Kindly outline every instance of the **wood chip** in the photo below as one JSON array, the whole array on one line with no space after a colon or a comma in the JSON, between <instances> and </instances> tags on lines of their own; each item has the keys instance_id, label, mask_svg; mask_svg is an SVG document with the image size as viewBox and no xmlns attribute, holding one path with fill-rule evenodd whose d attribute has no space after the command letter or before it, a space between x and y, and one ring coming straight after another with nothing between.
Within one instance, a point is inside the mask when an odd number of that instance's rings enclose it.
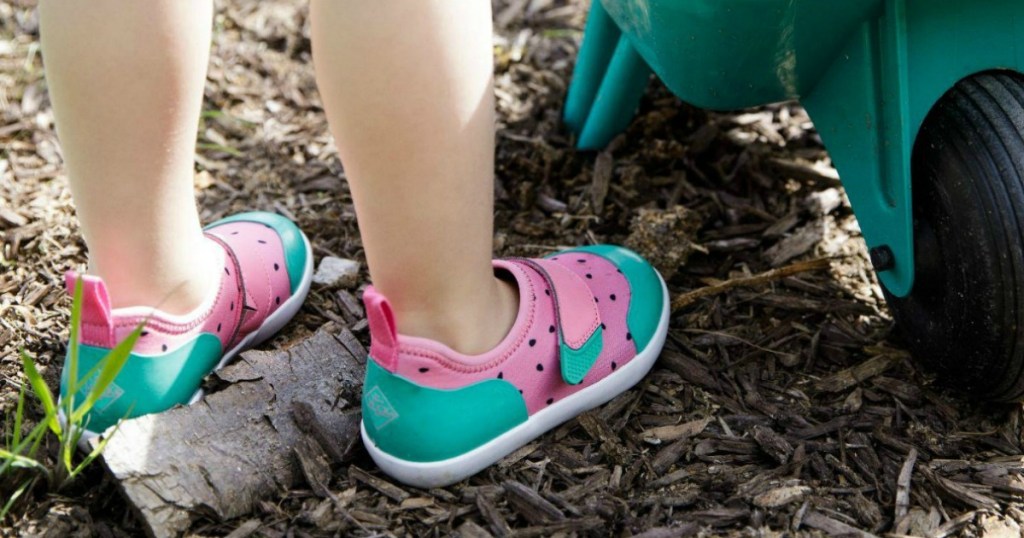
<instances>
[{"instance_id":1,"label":"wood chip","mask_svg":"<svg viewBox=\"0 0 1024 538\"><path fill-rule=\"evenodd\" d=\"M858 529L850 525L829 517L819 512L813 511L809 511L804 516L802 522L806 526L820 530L832 536L838 536L858 538L877 538L876 535Z\"/></svg>"},{"instance_id":2,"label":"wood chip","mask_svg":"<svg viewBox=\"0 0 1024 538\"><path fill-rule=\"evenodd\" d=\"M804 486L788 486L770 490L754 497L752 503L756 506L763 508L777 508L792 503L801 501L812 491L810 487Z\"/></svg>"},{"instance_id":3,"label":"wood chip","mask_svg":"<svg viewBox=\"0 0 1024 538\"><path fill-rule=\"evenodd\" d=\"M753 438L764 452L779 464L784 464L788 462L794 451L793 446L784 438L770 428L756 424L751 430Z\"/></svg>"},{"instance_id":4,"label":"wood chip","mask_svg":"<svg viewBox=\"0 0 1024 538\"><path fill-rule=\"evenodd\" d=\"M494 504L483 494L477 492L476 499L476 505L483 517L487 520L491 531L495 536L504 537L511 535L511 529L508 523Z\"/></svg>"},{"instance_id":5,"label":"wood chip","mask_svg":"<svg viewBox=\"0 0 1024 538\"><path fill-rule=\"evenodd\" d=\"M237 527L231 532L224 537L227 538L247 538L258 530L261 526L260 520L256 519L249 519Z\"/></svg>"},{"instance_id":6,"label":"wood chip","mask_svg":"<svg viewBox=\"0 0 1024 538\"><path fill-rule=\"evenodd\" d=\"M409 493L386 480L377 477L370 474L356 466L353 465L349 467L349 476L352 480L363 483L395 501L400 503L409 497Z\"/></svg>"},{"instance_id":7,"label":"wood chip","mask_svg":"<svg viewBox=\"0 0 1024 538\"><path fill-rule=\"evenodd\" d=\"M903 356L892 354L883 354L871 358L853 367L841 371L833 375L818 381L814 386L816 390L827 392L840 392L872 378L885 372L900 362Z\"/></svg>"},{"instance_id":8,"label":"wood chip","mask_svg":"<svg viewBox=\"0 0 1024 538\"><path fill-rule=\"evenodd\" d=\"M473 521L467 520L455 530L460 538L490 538L492 535Z\"/></svg>"},{"instance_id":9,"label":"wood chip","mask_svg":"<svg viewBox=\"0 0 1024 538\"><path fill-rule=\"evenodd\" d=\"M328 487L332 474L327 454L317 441L305 436L297 443L293 449L304 478L314 492L320 497L329 498L333 496Z\"/></svg>"},{"instance_id":10,"label":"wood chip","mask_svg":"<svg viewBox=\"0 0 1024 538\"><path fill-rule=\"evenodd\" d=\"M502 485L506 492L509 504L523 517L533 525L542 524L565 520L565 516L560 510L534 490L516 481L506 481Z\"/></svg>"},{"instance_id":11,"label":"wood chip","mask_svg":"<svg viewBox=\"0 0 1024 538\"><path fill-rule=\"evenodd\" d=\"M690 438L699 434L703 431L711 421L710 417L675 425L658 427L645 430L640 434L641 438L648 439L655 439L661 441L673 441L685 438Z\"/></svg>"},{"instance_id":12,"label":"wood chip","mask_svg":"<svg viewBox=\"0 0 1024 538\"><path fill-rule=\"evenodd\" d=\"M897 489L895 501L895 507L894 517L897 522L906 515L910 506L910 499L911 477L918 455L916 449L911 449L902 467L897 479Z\"/></svg>"},{"instance_id":13,"label":"wood chip","mask_svg":"<svg viewBox=\"0 0 1024 538\"><path fill-rule=\"evenodd\" d=\"M614 165L614 160L612 154L607 150L599 153L596 158L594 163L593 174L591 185L591 202L594 213L599 216L603 213L604 202L608 192L608 188L611 181Z\"/></svg>"}]
</instances>

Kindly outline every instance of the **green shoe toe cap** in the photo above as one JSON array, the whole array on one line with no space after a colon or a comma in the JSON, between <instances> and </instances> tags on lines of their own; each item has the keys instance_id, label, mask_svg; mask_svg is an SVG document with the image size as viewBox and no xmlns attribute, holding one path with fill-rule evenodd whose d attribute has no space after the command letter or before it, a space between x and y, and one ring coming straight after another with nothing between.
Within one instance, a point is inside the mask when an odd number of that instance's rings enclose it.
<instances>
[{"instance_id":1,"label":"green shoe toe cap","mask_svg":"<svg viewBox=\"0 0 1024 538\"><path fill-rule=\"evenodd\" d=\"M645 260L633 251L623 247L612 245L594 245L580 247L557 253L551 256L574 252L588 253L605 258L613 264L624 274L630 287L631 297L627 317L627 323L635 341L638 351L645 349L655 334L664 308L664 295L660 277L655 269Z\"/></svg>"},{"instance_id":2,"label":"green shoe toe cap","mask_svg":"<svg viewBox=\"0 0 1024 538\"><path fill-rule=\"evenodd\" d=\"M394 457L413 462L436 462L464 454L486 443L527 420L528 416L526 405L517 389L506 381L495 379L483 381L463 388L446 390L421 386L382 368L371 359L368 363L362 403L364 427L372 442L382 451Z\"/></svg>"},{"instance_id":3,"label":"green shoe toe cap","mask_svg":"<svg viewBox=\"0 0 1024 538\"><path fill-rule=\"evenodd\" d=\"M293 295L300 286L308 262L309 256L307 244L301 231L297 225L289 219L278 214L266 212L247 212L230 216L208 225L205 229L209 230L223 224L235 222L249 222L262 224L276 231L281 239L285 254L285 262L290 281L290 290Z\"/></svg>"}]
</instances>

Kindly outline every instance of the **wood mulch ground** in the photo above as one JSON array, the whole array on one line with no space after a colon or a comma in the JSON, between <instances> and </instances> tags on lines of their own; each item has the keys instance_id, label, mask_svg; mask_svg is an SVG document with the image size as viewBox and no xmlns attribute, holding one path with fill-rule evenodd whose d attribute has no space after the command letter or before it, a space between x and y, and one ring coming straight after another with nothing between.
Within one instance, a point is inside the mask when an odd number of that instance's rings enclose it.
<instances>
[{"instance_id":1,"label":"wood mulch ground","mask_svg":"<svg viewBox=\"0 0 1024 538\"><path fill-rule=\"evenodd\" d=\"M281 493L244 519L222 522L199 516L191 531L199 535L264 536L396 535L531 536L847 535L1019 536L1024 517L1020 407L971 404L938 387L890 336L892 324L871 272L851 209L805 112L791 103L735 114L712 114L685 106L655 83L627 134L602 153L576 153L558 120L586 12L584 0L495 0L498 108L497 251L502 255L541 255L561 247L595 242L626 242L659 264L676 300L669 341L657 367L640 386L542 437L461 485L427 491L401 487L382 476L363 452L351 465L336 466L326 488L302 487ZM314 242L316 254L363 259L348 187L323 117L312 73L305 1L220 1L196 165L196 190L205 221L245 209L274 210L297 220ZM38 358L52 387L57 385L67 331L69 301L62 290L63 271L82 267L85 254L63 172L42 71L33 1L0 1L0 413L10 413L23 380L16 352L22 347ZM132 536L141 527L99 465L66 491L37 494L1 523L0 535ZM329 321L349 328L366 343L366 325L350 301L360 290L314 287L298 318L267 347L282 347L308 336Z\"/></svg>"}]
</instances>

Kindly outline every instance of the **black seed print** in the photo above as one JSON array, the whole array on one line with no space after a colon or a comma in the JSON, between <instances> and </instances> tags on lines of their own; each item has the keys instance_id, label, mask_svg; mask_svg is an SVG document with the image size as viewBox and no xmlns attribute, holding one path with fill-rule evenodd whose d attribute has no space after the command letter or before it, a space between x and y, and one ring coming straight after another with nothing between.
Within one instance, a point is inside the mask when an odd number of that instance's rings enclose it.
<instances>
[{"instance_id":1,"label":"black seed print","mask_svg":"<svg viewBox=\"0 0 1024 538\"><path fill-rule=\"evenodd\" d=\"M263 244L267 244L266 241L262 240L258 240L258 243Z\"/></svg>"},{"instance_id":2,"label":"black seed print","mask_svg":"<svg viewBox=\"0 0 1024 538\"><path fill-rule=\"evenodd\" d=\"M614 301L616 300L616 296L615 294L611 294L610 296L610 300Z\"/></svg>"},{"instance_id":3,"label":"black seed print","mask_svg":"<svg viewBox=\"0 0 1024 538\"><path fill-rule=\"evenodd\" d=\"M499 374L497 376L498 379L503 379L503 372L499 372Z\"/></svg>"},{"instance_id":4,"label":"black seed print","mask_svg":"<svg viewBox=\"0 0 1024 538\"><path fill-rule=\"evenodd\" d=\"M601 323L601 328L602 330L606 330L606 325L603 323Z\"/></svg>"},{"instance_id":5,"label":"black seed print","mask_svg":"<svg viewBox=\"0 0 1024 538\"><path fill-rule=\"evenodd\" d=\"M549 296L551 295L550 291L551 290L547 289L546 288L545 293L548 297Z\"/></svg>"},{"instance_id":6,"label":"black seed print","mask_svg":"<svg viewBox=\"0 0 1024 538\"><path fill-rule=\"evenodd\" d=\"M595 299L595 303L598 303L599 301L600 300L596 297L593 299Z\"/></svg>"},{"instance_id":7,"label":"black seed print","mask_svg":"<svg viewBox=\"0 0 1024 538\"><path fill-rule=\"evenodd\" d=\"M627 332L626 339L628 340L632 340L632 334Z\"/></svg>"},{"instance_id":8,"label":"black seed print","mask_svg":"<svg viewBox=\"0 0 1024 538\"><path fill-rule=\"evenodd\" d=\"M225 266L224 270L227 275L230 275L230 272L228 268L226 267Z\"/></svg>"},{"instance_id":9,"label":"black seed print","mask_svg":"<svg viewBox=\"0 0 1024 538\"><path fill-rule=\"evenodd\" d=\"M233 235L238 235L239 233L239 231L234 231L230 234Z\"/></svg>"},{"instance_id":10,"label":"black seed print","mask_svg":"<svg viewBox=\"0 0 1024 538\"><path fill-rule=\"evenodd\" d=\"M277 271L279 270L279 264L275 263L274 264L274 270Z\"/></svg>"},{"instance_id":11,"label":"black seed print","mask_svg":"<svg viewBox=\"0 0 1024 538\"><path fill-rule=\"evenodd\" d=\"M519 389L519 393L522 394L523 394L523 390L521 389Z\"/></svg>"},{"instance_id":12,"label":"black seed print","mask_svg":"<svg viewBox=\"0 0 1024 538\"><path fill-rule=\"evenodd\" d=\"M555 331L555 326L553 325L552 324L549 328L549 333L554 333Z\"/></svg>"},{"instance_id":13,"label":"black seed print","mask_svg":"<svg viewBox=\"0 0 1024 538\"><path fill-rule=\"evenodd\" d=\"M234 309L234 304L233 300L230 304L230 311L233 311Z\"/></svg>"},{"instance_id":14,"label":"black seed print","mask_svg":"<svg viewBox=\"0 0 1024 538\"><path fill-rule=\"evenodd\" d=\"M147 331L142 331L140 335L141 336L143 337L148 335L150 333Z\"/></svg>"},{"instance_id":15,"label":"black seed print","mask_svg":"<svg viewBox=\"0 0 1024 538\"><path fill-rule=\"evenodd\" d=\"M587 261L584 259L577 259L578 263L584 263Z\"/></svg>"},{"instance_id":16,"label":"black seed print","mask_svg":"<svg viewBox=\"0 0 1024 538\"><path fill-rule=\"evenodd\" d=\"M535 346L536 342L536 339L530 339L528 343L531 347Z\"/></svg>"},{"instance_id":17,"label":"black seed print","mask_svg":"<svg viewBox=\"0 0 1024 538\"><path fill-rule=\"evenodd\" d=\"M543 369L544 369L542 364L538 363L536 367L537 371L543 371Z\"/></svg>"},{"instance_id":18,"label":"black seed print","mask_svg":"<svg viewBox=\"0 0 1024 538\"><path fill-rule=\"evenodd\" d=\"M554 401L554 399L553 398L549 398L546 403L549 405L553 403Z\"/></svg>"},{"instance_id":19,"label":"black seed print","mask_svg":"<svg viewBox=\"0 0 1024 538\"><path fill-rule=\"evenodd\" d=\"M422 367L418 369L420 373L425 373L429 371L429 368L425 367Z\"/></svg>"},{"instance_id":20,"label":"black seed print","mask_svg":"<svg viewBox=\"0 0 1024 538\"><path fill-rule=\"evenodd\" d=\"M592 274L588 273L585 275L587 279L593 279Z\"/></svg>"},{"instance_id":21,"label":"black seed print","mask_svg":"<svg viewBox=\"0 0 1024 538\"><path fill-rule=\"evenodd\" d=\"M281 303L280 297L275 297L275 304L280 305Z\"/></svg>"},{"instance_id":22,"label":"black seed print","mask_svg":"<svg viewBox=\"0 0 1024 538\"><path fill-rule=\"evenodd\" d=\"M617 364L613 361L611 364L611 368L613 371L617 368Z\"/></svg>"},{"instance_id":23,"label":"black seed print","mask_svg":"<svg viewBox=\"0 0 1024 538\"><path fill-rule=\"evenodd\" d=\"M217 326L217 330L218 334L220 332L222 328L222 324L220 323L219 322Z\"/></svg>"},{"instance_id":24,"label":"black seed print","mask_svg":"<svg viewBox=\"0 0 1024 538\"><path fill-rule=\"evenodd\" d=\"M168 349L166 344L163 344L162 347L162 351L166 352L167 350Z\"/></svg>"},{"instance_id":25,"label":"black seed print","mask_svg":"<svg viewBox=\"0 0 1024 538\"><path fill-rule=\"evenodd\" d=\"M622 270L621 269L617 269L617 272L621 274L623 274Z\"/></svg>"}]
</instances>

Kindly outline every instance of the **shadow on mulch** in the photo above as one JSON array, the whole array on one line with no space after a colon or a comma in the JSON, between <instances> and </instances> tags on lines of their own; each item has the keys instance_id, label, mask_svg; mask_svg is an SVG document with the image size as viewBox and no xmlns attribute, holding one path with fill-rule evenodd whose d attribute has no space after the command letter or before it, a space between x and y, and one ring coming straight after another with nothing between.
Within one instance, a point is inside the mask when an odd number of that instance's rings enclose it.
<instances>
[{"instance_id":1,"label":"shadow on mulch","mask_svg":"<svg viewBox=\"0 0 1024 538\"><path fill-rule=\"evenodd\" d=\"M199 518L192 531L205 535L374 535L547 536L557 534L648 536L804 534L1018 535L1024 520L1020 415L1018 406L974 406L938 389L897 344L848 202L807 115L793 103L737 114L712 114L685 106L654 83L627 133L601 154L577 153L558 121L585 15L586 1L495 1L498 111L496 247L501 255L539 255L572 244L625 241L659 262L674 296L816 258L829 258L826 270L808 271L699 298L674 312L668 345L654 372L636 389L542 437L463 484L430 491L386 487L349 468L338 468L330 485L335 501L300 487L264 503L248 520L216 522ZM219 5L197 166L197 191L205 221L242 209L267 209L294 217L313 239L317 254L363 259L351 199L323 119L309 61L306 3L295 0L252 3L232 0ZM61 274L85 262L53 130L30 2L0 2L0 412L11 412L22 379L16 353L22 346L39 357L51 386L56 386L66 335L68 301L61 290ZM6 521L2 534L134 536L140 528L98 466L77 486L59 495L40 495ZM315 287L299 316L272 345L280 346L307 336L329 320L351 327L365 341L365 322L347 319L342 290ZM352 465L382 478L365 455Z\"/></svg>"}]
</instances>

